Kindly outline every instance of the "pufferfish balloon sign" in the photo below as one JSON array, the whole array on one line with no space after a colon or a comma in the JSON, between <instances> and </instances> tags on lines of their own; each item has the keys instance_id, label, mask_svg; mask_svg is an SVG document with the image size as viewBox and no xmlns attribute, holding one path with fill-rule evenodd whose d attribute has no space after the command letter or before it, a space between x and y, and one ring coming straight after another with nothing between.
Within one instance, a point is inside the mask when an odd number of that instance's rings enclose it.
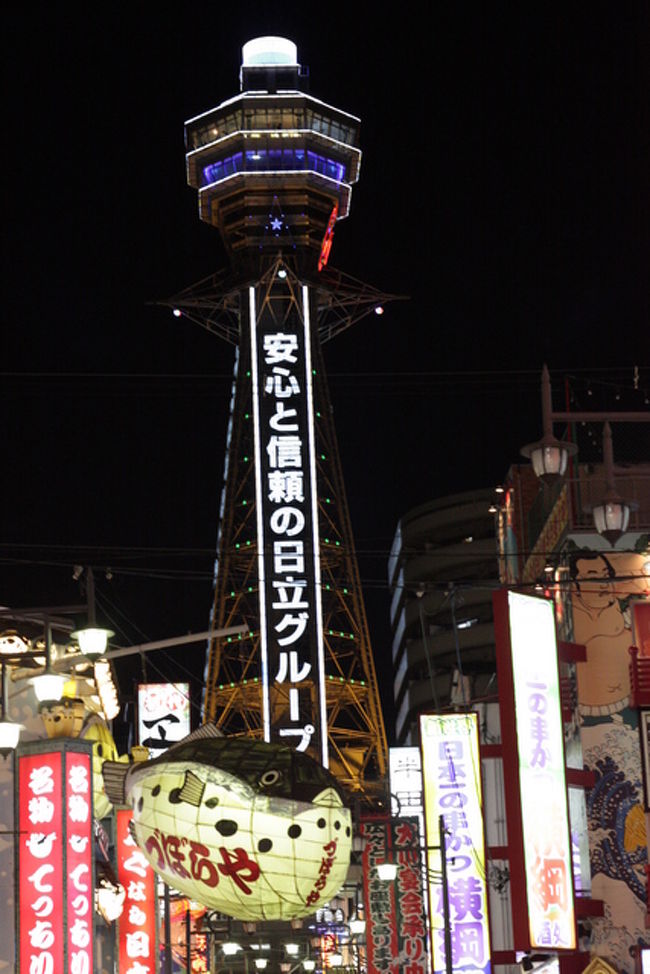
<instances>
[{"instance_id":1,"label":"pufferfish balloon sign","mask_svg":"<svg viewBox=\"0 0 650 974\"><path fill-rule=\"evenodd\" d=\"M115 804L129 804L133 810L132 830L136 842L154 869L166 882L207 907L242 920L291 919L311 914L338 892L346 877L351 850L351 815L343 805L341 789L333 775L306 755L281 745L252 740L220 737L213 725L204 725L156 759L127 766L106 761L103 770L107 792Z\"/></svg>"}]
</instances>

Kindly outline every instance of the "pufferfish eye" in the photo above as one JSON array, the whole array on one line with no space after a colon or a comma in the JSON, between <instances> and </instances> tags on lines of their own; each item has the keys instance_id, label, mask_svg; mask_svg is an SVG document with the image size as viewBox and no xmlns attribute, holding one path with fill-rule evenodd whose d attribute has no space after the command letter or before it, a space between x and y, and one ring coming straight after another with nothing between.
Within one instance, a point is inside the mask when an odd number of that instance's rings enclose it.
<instances>
[{"instance_id":1,"label":"pufferfish eye","mask_svg":"<svg viewBox=\"0 0 650 974\"><path fill-rule=\"evenodd\" d=\"M270 787L276 784L281 778L281 773L277 770L268 770L262 774L259 780L259 784L264 787Z\"/></svg>"}]
</instances>

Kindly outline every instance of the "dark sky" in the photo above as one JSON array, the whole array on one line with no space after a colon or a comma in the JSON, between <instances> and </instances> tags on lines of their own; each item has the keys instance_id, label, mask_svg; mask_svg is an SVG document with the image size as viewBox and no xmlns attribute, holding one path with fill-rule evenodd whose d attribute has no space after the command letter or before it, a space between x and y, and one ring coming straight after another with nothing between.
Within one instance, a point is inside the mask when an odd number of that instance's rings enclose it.
<instances>
[{"instance_id":1,"label":"dark sky","mask_svg":"<svg viewBox=\"0 0 650 974\"><path fill-rule=\"evenodd\" d=\"M298 44L299 60L310 68L312 94L361 117L364 156L349 219L337 227L331 263L387 291L411 297L356 326L325 349L339 440L377 656L389 657L386 556L398 517L414 505L445 493L499 483L522 444L540 436L538 375L547 360L559 404L567 376L576 406L616 403L641 409L648 389L649 150L648 6L629 4L433 4L432 23L373 5L259 4L122 4L37 8L13 5L6 16L4 63L9 104L4 126L6 175L2 365L3 522L0 532L0 602L13 606L77 601L70 567L76 562L95 565L100 602L123 644L207 627L233 350L205 331L146 302L175 292L225 264L217 232L199 223L195 193L185 185L183 121L236 94L242 42L267 32L288 36ZM178 660L157 655L150 664L179 680ZM196 673L200 649L182 659ZM639 389L633 389L633 365L641 367Z\"/></svg>"}]
</instances>

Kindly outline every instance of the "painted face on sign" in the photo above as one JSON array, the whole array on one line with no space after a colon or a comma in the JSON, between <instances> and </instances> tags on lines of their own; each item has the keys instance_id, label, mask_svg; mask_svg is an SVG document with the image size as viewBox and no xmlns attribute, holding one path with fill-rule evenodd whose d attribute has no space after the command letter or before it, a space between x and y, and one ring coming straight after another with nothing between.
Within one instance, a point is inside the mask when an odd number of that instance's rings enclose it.
<instances>
[{"instance_id":1,"label":"painted face on sign","mask_svg":"<svg viewBox=\"0 0 650 974\"><path fill-rule=\"evenodd\" d=\"M571 562L574 639L587 647L587 662L577 666L578 698L584 716L606 717L621 710L627 705L630 690L629 679L629 647L632 642L630 613L621 604L624 598L630 595L642 594L641 559L639 555L622 552L604 555L596 552L577 552Z\"/></svg>"},{"instance_id":2,"label":"painted face on sign","mask_svg":"<svg viewBox=\"0 0 650 974\"><path fill-rule=\"evenodd\" d=\"M168 882L202 904L239 919L289 919L311 914L340 890L347 873L351 844L351 817L335 777L308 756L284 746L251 740L206 736L205 727L168 750L163 757L127 769L123 795L133 810L133 831L136 842L156 871ZM108 780L119 765L107 769Z\"/></svg>"}]
</instances>

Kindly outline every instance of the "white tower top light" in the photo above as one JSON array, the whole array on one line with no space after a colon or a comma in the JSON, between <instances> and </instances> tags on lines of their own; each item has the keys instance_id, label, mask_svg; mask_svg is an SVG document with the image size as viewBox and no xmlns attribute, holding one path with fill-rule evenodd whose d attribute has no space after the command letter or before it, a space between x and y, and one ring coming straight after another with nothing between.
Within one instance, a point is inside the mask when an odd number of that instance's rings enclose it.
<instances>
[{"instance_id":1,"label":"white tower top light","mask_svg":"<svg viewBox=\"0 0 650 974\"><path fill-rule=\"evenodd\" d=\"M253 39L244 44L242 50L242 67L272 66L277 65L294 66L298 65L297 56L297 44L285 38L274 36L267 36Z\"/></svg>"}]
</instances>

